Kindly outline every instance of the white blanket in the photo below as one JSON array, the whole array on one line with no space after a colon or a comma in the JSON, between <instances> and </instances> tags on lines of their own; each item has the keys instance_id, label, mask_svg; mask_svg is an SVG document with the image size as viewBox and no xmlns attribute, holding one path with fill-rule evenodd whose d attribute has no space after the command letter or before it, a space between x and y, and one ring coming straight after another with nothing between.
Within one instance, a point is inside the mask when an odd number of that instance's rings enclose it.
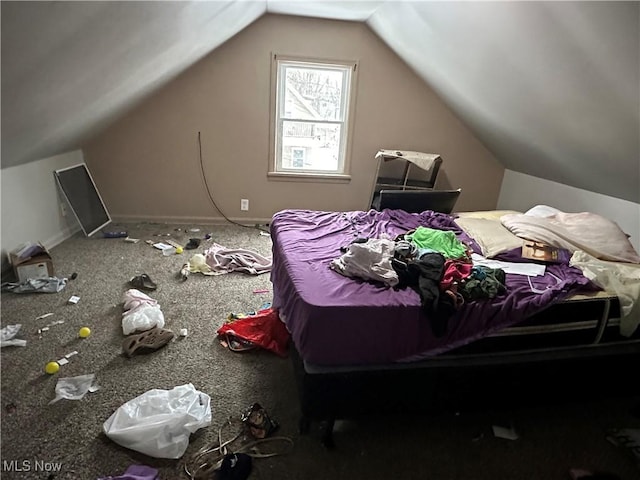
<instances>
[{"instance_id":1,"label":"white blanket","mask_svg":"<svg viewBox=\"0 0 640 480\"><path fill-rule=\"evenodd\" d=\"M640 263L640 257L631 244L627 236L616 223L597 214L588 212L576 213L557 212L545 217L523 214L508 214L501 217L502 224L514 234L522 238L540 242L566 249L573 253L577 250L581 250L599 259L613 261L635 263Z\"/></svg>"},{"instance_id":2,"label":"white blanket","mask_svg":"<svg viewBox=\"0 0 640 480\"><path fill-rule=\"evenodd\" d=\"M570 265L581 269L584 275L606 291L613 292L618 296L620 302L621 314L620 333L625 336L631 336L640 323L640 265L626 263L602 261L595 258L582 251L576 251L570 261Z\"/></svg>"}]
</instances>

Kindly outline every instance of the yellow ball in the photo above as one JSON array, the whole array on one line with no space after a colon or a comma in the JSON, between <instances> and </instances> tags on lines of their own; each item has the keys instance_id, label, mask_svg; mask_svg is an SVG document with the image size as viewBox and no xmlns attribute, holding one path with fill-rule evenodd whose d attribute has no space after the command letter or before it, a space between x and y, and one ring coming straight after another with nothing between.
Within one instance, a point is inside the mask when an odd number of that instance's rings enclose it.
<instances>
[{"instance_id":1,"label":"yellow ball","mask_svg":"<svg viewBox=\"0 0 640 480\"><path fill-rule=\"evenodd\" d=\"M58 372L60 368L59 363L53 361L46 364L45 368L45 372L48 374L54 374Z\"/></svg>"},{"instance_id":2,"label":"yellow ball","mask_svg":"<svg viewBox=\"0 0 640 480\"><path fill-rule=\"evenodd\" d=\"M86 327L81 327L78 333L79 337L84 338L88 338L86 337L90 336L91 332L90 328Z\"/></svg>"},{"instance_id":3,"label":"yellow ball","mask_svg":"<svg viewBox=\"0 0 640 480\"><path fill-rule=\"evenodd\" d=\"M176 253L179 254L183 253L183 248L181 247L176 247Z\"/></svg>"}]
</instances>

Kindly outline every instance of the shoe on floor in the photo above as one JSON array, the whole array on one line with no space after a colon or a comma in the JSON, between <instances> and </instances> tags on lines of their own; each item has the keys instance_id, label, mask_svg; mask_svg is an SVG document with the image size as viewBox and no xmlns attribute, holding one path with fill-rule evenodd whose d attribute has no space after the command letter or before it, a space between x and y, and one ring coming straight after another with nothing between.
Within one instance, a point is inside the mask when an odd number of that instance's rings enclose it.
<instances>
[{"instance_id":1,"label":"shoe on floor","mask_svg":"<svg viewBox=\"0 0 640 480\"><path fill-rule=\"evenodd\" d=\"M151 280L148 274L144 273L137 276L132 277L129 282L131 286L138 289L149 290L151 291L157 289L157 284Z\"/></svg>"},{"instance_id":2,"label":"shoe on floor","mask_svg":"<svg viewBox=\"0 0 640 480\"><path fill-rule=\"evenodd\" d=\"M171 341L175 336L174 332L170 330L156 327L138 334L130 335L122 343L123 351L128 358L138 353L148 353L157 350Z\"/></svg>"}]
</instances>

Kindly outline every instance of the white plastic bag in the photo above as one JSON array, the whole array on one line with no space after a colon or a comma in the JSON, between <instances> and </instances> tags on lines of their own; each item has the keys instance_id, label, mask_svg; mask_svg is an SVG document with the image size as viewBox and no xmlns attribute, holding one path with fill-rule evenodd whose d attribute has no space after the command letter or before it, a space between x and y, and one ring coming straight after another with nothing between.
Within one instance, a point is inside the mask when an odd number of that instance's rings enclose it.
<instances>
[{"instance_id":1,"label":"white plastic bag","mask_svg":"<svg viewBox=\"0 0 640 480\"><path fill-rule=\"evenodd\" d=\"M122 321L122 326L124 335L128 335L138 331L143 331L151 329L155 327L163 328L165 324L164 316L157 301L136 289L129 289L124 293L123 300L123 306L124 310Z\"/></svg>"},{"instance_id":2,"label":"white plastic bag","mask_svg":"<svg viewBox=\"0 0 640 480\"><path fill-rule=\"evenodd\" d=\"M11 346L26 346L27 341L22 339L17 339L13 338L17 335L21 327L21 324L17 324L13 325L9 325L5 327L0 330L0 347Z\"/></svg>"},{"instance_id":3,"label":"white plastic bag","mask_svg":"<svg viewBox=\"0 0 640 480\"><path fill-rule=\"evenodd\" d=\"M55 398L49 402L50 405L62 399L79 400L83 398L91 389L95 376L94 374L89 374L73 377L67 377L58 379L55 389Z\"/></svg>"},{"instance_id":4,"label":"white plastic bag","mask_svg":"<svg viewBox=\"0 0 640 480\"><path fill-rule=\"evenodd\" d=\"M199 391L190 383L168 390L152 389L120 406L103 425L103 430L107 436L120 445L153 457L176 459L180 458L188 448L190 434L211 424L210 397Z\"/></svg>"},{"instance_id":5,"label":"white plastic bag","mask_svg":"<svg viewBox=\"0 0 640 480\"><path fill-rule=\"evenodd\" d=\"M145 305L123 314L122 322L123 334L128 335L137 331L144 331L156 327L163 328L165 324L164 316L159 306Z\"/></svg>"}]
</instances>

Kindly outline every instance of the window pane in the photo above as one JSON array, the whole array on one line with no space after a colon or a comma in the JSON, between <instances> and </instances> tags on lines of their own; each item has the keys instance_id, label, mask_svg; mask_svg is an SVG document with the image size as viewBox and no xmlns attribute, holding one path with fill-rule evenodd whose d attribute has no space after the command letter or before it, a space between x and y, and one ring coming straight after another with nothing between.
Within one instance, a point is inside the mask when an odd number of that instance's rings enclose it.
<instances>
[{"instance_id":1,"label":"window pane","mask_svg":"<svg viewBox=\"0 0 640 480\"><path fill-rule=\"evenodd\" d=\"M356 74L355 63L347 62L315 62L291 58L281 59L274 56L272 65L276 70L275 94L272 106L274 136L271 145L270 162L274 173L298 173L302 175L344 174L348 167L348 159L344 157L349 148L348 143L349 127L347 123L352 94L349 90Z\"/></svg>"},{"instance_id":2,"label":"window pane","mask_svg":"<svg viewBox=\"0 0 640 480\"><path fill-rule=\"evenodd\" d=\"M284 118L339 121L343 120L342 105L342 91L344 71L335 69L304 68L300 67L286 66L284 97L285 101L283 114Z\"/></svg>"},{"instance_id":3,"label":"window pane","mask_svg":"<svg viewBox=\"0 0 640 480\"><path fill-rule=\"evenodd\" d=\"M339 162L341 143L341 125L333 123L321 123L288 121L284 120L282 128L282 168L315 171L337 171L339 167Z\"/></svg>"}]
</instances>

